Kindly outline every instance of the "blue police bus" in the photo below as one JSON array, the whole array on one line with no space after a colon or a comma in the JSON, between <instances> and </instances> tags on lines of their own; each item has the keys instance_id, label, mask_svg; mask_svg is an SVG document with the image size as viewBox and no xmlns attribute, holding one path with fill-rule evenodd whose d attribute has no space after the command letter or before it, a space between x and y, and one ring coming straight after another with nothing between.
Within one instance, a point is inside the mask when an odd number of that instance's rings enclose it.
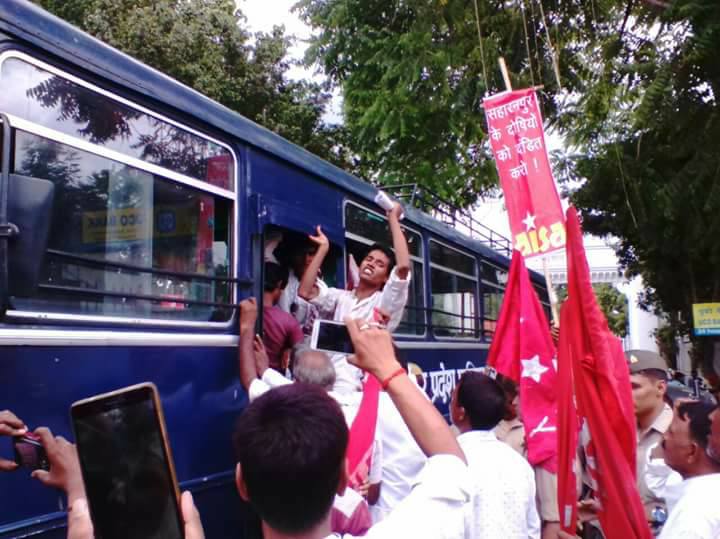
<instances>
[{"instance_id":1,"label":"blue police bus","mask_svg":"<svg viewBox=\"0 0 720 539\"><path fill-rule=\"evenodd\" d=\"M233 485L232 427L248 399L238 380L236 301L249 295L261 296L264 243L269 235L291 241L307 235L319 222L333 245L322 271L329 284L346 285L348 259L374 242L389 240L384 214L373 202L377 189L82 32L24 0L0 1L0 363L0 409L11 409L32 428L42 425L70 438L69 405L76 400L138 382L153 381L160 391L181 488L193 490L209 537L244 536L245 512ZM405 186L406 206L404 224L413 262L413 279L408 306L396 336L401 353L410 361L430 399L445 410L457 377L463 370L484 365L507 277L509 244L441 202L431 208L426 195ZM25 471L0 474L0 537L64 537L66 527L61 496L32 480ZM543 302L548 303L543 278L532 275ZM9 440L0 437L0 456L12 458ZM462 219L462 226L448 226L447 220Z\"/></svg>"}]
</instances>

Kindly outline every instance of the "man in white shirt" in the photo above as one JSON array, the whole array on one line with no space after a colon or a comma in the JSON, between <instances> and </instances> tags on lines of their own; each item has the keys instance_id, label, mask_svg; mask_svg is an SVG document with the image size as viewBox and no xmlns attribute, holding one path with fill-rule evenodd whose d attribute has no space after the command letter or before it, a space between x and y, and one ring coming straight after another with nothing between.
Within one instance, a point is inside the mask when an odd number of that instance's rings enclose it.
<instances>
[{"instance_id":1,"label":"man in white shirt","mask_svg":"<svg viewBox=\"0 0 720 539\"><path fill-rule=\"evenodd\" d=\"M322 539L339 536L330 533L330 510L335 494L343 492L347 482L345 459L348 437L347 425L337 403L318 387L296 383L267 392L250 404L240 418L234 438L239 459L236 476L240 495L251 502L263 519L263 534L266 539L283 539L287 538ZM361 329L358 321L348 319L347 324L355 348L354 364L366 370L383 384L419 445L430 458L417 486L386 519L371 528L365 537L370 539L410 537L417 539L462 538L464 531L464 508L470 496L464 455L443 418L430 402L424 398L401 369L394 354L390 333L378 328Z\"/></svg>"},{"instance_id":2,"label":"man in white shirt","mask_svg":"<svg viewBox=\"0 0 720 539\"><path fill-rule=\"evenodd\" d=\"M680 489L680 497L670 513L667 521L659 537L663 539L715 539L720 537L720 508L718 504L718 493L720 493L720 463L716 462L708 455L707 450L711 428L710 415L715 407L702 402L687 402L677 405L671 425L664 435L663 442L666 463L683 477Z\"/></svg>"},{"instance_id":3,"label":"man in white shirt","mask_svg":"<svg viewBox=\"0 0 720 539\"><path fill-rule=\"evenodd\" d=\"M505 393L498 383L487 375L471 371L463 374L453 394L450 409L452 421L461 432L458 441L466 456L470 472L470 477L474 484L472 502L467 509L465 539L524 539L540 537L540 520L536 509L534 472L528 462L508 445L498 440L493 430L504 416L506 407Z\"/></svg>"},{"instance_id":4,"label":"man in white shirt","mask_svg":"<svg viewBox=\"0 0 720 539\"><path fill-rule=\"evenodd\" d=\"M274 369L269 368L269 362L262 340L253 333L257 317L257 306L255 298L249 298L240 302L240 330L239 365L241 382L248 393L249 402L253 401L271 389L294 383ZM332 391L335 380L334 366L328 356L323 352L306 348L296 348L293 352L293 359L291 366L293 377L296 382L317 386L327 391L329 395L338 402L348 425L351 426L358 412L362 398L362 393L358 392L339 394ZM375 497L381 490L380 485L383 467L382 446L377 431L373 445L370 470L367 479L367 491ZM339 508L347 509L347 502L339 497L335 500ZM368 501L372 503L377 500L368 497ZM369 521L369 509L366 509ZM352 513L347 520L352 520Z\"/></svg>"},{"instance_id":5,"label":"man in white shirt","mask_svg":"<svg viewBox=\"0 0 720 539\"><path fill-rule=\"evenodd\" d=\"M382 452L381 486L377 502L369 507L373 522L377 523L387 516L401 501L409 495L427 461L426 457L416 442L390 396L385 392L381 392L379 396L379 403L376 435L381 443ZM426 398L420 389L416 386L417 391Z\"/></svg>"},{"instance_id":6,"label":"man in white shirt","mask_svg":"<svg viewBox=\"0 0 720 539\"><path fill-rule=\"evenodd\" d=\"M317 226L317 234L308 238L318 245L317 253L305 270L298 291L299 296L317 307L321 313L332 313L332 319L341 323L346 317L374 322L378 322L376 311L378 308L388 314L387 328L392 331L399 325L408 297L408 289L411 277L409 251L399 220L402 210L398 203L387 213L388 222L393 242L394 253L388 247L376 244L371 247L359 266L359 282L357 287L351 291L328 287L316 279L320 267L329 250L329 240L322 232L321 227ZM342 353L332 357L337 377L335 390L339 392L359 391L362 387L362 373L347 362L347 358Z\"/></svg>"}]
</instances>

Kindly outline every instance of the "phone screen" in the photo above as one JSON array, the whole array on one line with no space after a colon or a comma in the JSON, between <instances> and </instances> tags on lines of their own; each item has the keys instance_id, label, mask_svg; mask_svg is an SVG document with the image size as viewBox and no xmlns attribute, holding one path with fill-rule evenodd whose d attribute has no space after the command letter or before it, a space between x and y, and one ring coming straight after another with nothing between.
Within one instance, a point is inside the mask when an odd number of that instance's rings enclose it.
<instances>
[{"instance_id":1,"label":"phone screen","mask_svg":"<svg viewBox=\"0 0 720 539\"><path fill-rule=\"evenodd\" d=\"M317 339L314 345L315 348L339 353L350 354L355 353L352 344L346 325L341 323L320 320L316 322L318 326L317 333Z\"/></svg>"},{"instance_id":2,"label":"phone screen","mask_svg":"<svg viewBox=\"0 0 720 539\"><path fill-rule=\"evenodd\" d=\"M96 537L106 539L137 537L171 539L182 538L183 534L170 459L164 444L160 419L151 387L140 387L127 392L111 394L106 398L91 400L73 406L72 415L81 467Z\"/></svg>"}]
</instances>

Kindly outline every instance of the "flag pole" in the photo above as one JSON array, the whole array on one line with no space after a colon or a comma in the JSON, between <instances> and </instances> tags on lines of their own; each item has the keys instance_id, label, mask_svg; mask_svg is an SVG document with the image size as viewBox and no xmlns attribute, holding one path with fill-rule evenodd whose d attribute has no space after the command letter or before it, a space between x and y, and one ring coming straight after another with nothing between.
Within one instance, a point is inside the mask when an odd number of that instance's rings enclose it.
<instances>
[{"instance_id":1,"label":"flag pole","mask_svg":"<svg viewBox=\"0 0 720 539\"><path fill-rule=\"evenodd\" d=\"M552 282L548 267L547 256L542 256L543 266L543 270L551 306L552 320L554 326L559 328L560 322L559 317L558 298ZM504 57L500 56L498 60L499 67L504 81L506 91L512 91L512 87L508 69Z\"/></svg>"},{"instance_id":2,"label":"flag pole","mask_svg":"<svg viewBox=\"0 0 720 539\"><path fill-rule=\"evenodd\" d=\"M548 266L547 256L543 256L542 259L544 275L548 292L548 296L551 306L552 322L555 327L559 328L560 324L558 299L557 294L554 288Z\"/></svg>"}]
</instances>

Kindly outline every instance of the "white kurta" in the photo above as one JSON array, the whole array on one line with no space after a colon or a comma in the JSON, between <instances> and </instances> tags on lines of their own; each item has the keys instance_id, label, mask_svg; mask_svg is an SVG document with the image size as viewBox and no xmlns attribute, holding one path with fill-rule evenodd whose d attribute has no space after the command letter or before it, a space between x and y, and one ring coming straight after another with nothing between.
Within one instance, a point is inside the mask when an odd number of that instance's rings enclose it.
<instances>
[{"instance_id":1,"label":"white kurta","mask_svg":"<svg viewBox=\"0 0 720 539\"><path fill-rule=\"evenodd\" d=\"M477 430L461 434L457 439L468 460L469 474L473 484L472 499L466 511L465 539L524 539L540 537L540 521L536 506L536 493L534 473L528 462L507 444L500 442L492 431L481 431Z\"/></svg>"},{"instance_id":2,"label":"white kurta","mask_svg":"<svg viewBox=\"0 0 720 539\"><path fill-rule=\"evenodd\" d=\"M470 497L471 488L468 481L467 466L457 457L450 455L436 455L427 460L427 465L419 476L419 482L409 495L381 522L373 526L363 538L368 539L397 539L401 538L424 539L461 539L464 535L464 519L465 507ZM339 539L341 535L333 534L326 539ZM343 535L342 539L353 539L351 535Z\"/></svg>"},{"instance_id":3,"label":"white kurta","mask_svg":"<svg viewBox=\"0 0 720 539\"><path fill-rule=\"evenodd\" d=\"M667 521L659 537L661 539L720 539L720 504L719 500L720 488L720 473L699 476L684 480L680 486L680 497L670 513Z\"/></svg>"},{"instance_id":4,"label":"white kurta","mask_svg":"<svg viewBox=\"0 0 720 539\"><path fill-rule=\"evenodd\" d=\"M400 323L408 297L408 290L411 277L409 272L406 279L399 279L394 268L383 288L377 291L368 297L361 300L357 298L354 291L328 287L318 280L319 294L310 301L319 309L320 313L333 313L332 317L334 321L343 322L346 317L370 321L374 320L374 309L381 308L391 316L387 328L393 332ZM332 358L336 373L336 382L334 390L341 393L356 391L361 391L363 374L361 370L349 364L344 354L335 354Z\"/></svg>"}]
</instances>

